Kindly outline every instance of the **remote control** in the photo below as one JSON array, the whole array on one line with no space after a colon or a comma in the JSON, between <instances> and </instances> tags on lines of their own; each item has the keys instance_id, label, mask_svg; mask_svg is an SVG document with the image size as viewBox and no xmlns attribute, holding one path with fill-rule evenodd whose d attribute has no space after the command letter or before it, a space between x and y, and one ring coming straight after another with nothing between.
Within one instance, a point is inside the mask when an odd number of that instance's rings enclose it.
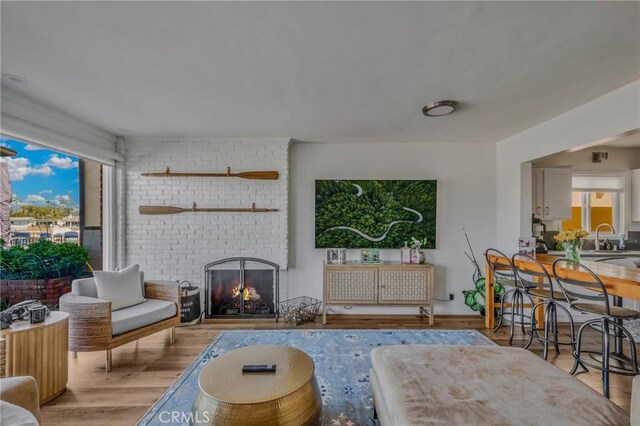
<instances>
[{"instance_id":1,"label":"remote control","mask_svg":"<svg viewBox=\"0 0 640 426\"><path fill-rule=\"evenodd\" d=\"M265 365L267 364L263 365L243 365L242 370L243 373L252 373L271 372L275 372L276 370L276 366L275 364Z\"/></svg>"}]
</instances>

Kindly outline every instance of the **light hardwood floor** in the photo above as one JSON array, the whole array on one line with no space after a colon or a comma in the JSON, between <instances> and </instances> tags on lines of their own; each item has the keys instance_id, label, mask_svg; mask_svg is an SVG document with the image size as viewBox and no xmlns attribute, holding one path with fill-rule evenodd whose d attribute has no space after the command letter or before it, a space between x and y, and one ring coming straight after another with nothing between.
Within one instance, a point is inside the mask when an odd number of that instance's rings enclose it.
<instances>
[{"instance_id":1,"label":"light hardwood floor","mask_svg":"<svg viewBox=\"0 0 640 426\"><path fill-rule=\"evenodd\" d=\"M197 357L208 343L223 329L258 329L287 328L292 326L282 323L276 324L270 321L257 323L209 324L177 328L176 333L176 344L168 346L168 332L161 332L113 350L113 369L109 374L104 371L105 352L91 353L80 353L76 359L69 357L69 377L68 390L61 396L41 408L42 425L134 425L179 376L184 369ZM428 320L415 316L387 316L334 315L329 317L329 323L324 326L318 321L298 328L369 329L428 328ZM484 321L481 317L463 316L439 317L432 329L477 329L501 345L507 344L507 328L503 327L496 334L484 328ZM629 411L631 378L611 375L611 399L625 410ZM561 356L556 356L550 351L549 362L568 372L574 362L567 347L561 347ZM598 371L577 376L586 383L601 393L601 376ZM534 343L531 350L540 354L540 345ZM595 341L592 336L587 343L592 346ZM513 345L522 344L523 340L517 339Z\"/></svg>"}]
</instances>

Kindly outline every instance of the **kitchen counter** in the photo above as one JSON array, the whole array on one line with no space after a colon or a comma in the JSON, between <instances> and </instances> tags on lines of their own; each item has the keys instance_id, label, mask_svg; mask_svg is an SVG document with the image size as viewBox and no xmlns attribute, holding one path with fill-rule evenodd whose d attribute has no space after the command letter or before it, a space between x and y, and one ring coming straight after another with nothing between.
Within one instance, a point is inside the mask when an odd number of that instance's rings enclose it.
<instances>
[{"instance_id":1,"label":"kitchen counter","mask_svg":"<svg viewBox=\"0 0 640 426\"><path fill-rule=\"evenodd\" d=\"M630 268L623 266L611 264L603 262L584 261L585 265L594 273L599 277L610 295L637 301L640 301L640 268ZM496 304L495 299L494 277L493 272L488 263L485 261L485 287L486 303L485 314L486 312L485 322L486 328L494 328L494 324L495 308ZM553 277L552 263L560 257L549 254L536 254L536 260L541 263L547 272ZM562 270L578 279L589 278L589 275L583 271L577 271L563 267L561 267ZM529 264L533 265L533 263L522 260L517 260L518 264L527 268ZM592 253L600 257L608 257L606 253ZM498 261L503 258L494 256L491 260ZM617 253L624 253L621 250ZM535 265L531 268L538 268ZM557 252L562 254L565 252Z\"/></svg>"},{"instance_id":2,"label":"kitchen counter","mask_svg":"<svg viewBox=\"0 0 640 426\"><path fill-rule=\"evenodd\" d=\"M640 257L640 251L636 250L619 250L615 251L611 250L607 251L602 251L586 250L580 252L581 258L599 258L622 257ZM563 251L557 251L551 250L547 253L550 255L557 256L564 256L565 252Z\"/></svg>"}]
</instances>

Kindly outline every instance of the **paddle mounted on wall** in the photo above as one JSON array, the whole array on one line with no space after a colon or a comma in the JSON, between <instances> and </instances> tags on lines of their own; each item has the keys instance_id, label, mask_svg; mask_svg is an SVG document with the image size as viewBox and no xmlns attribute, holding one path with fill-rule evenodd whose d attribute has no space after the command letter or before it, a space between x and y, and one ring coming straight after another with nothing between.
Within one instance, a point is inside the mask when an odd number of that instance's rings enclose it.
<instances>
[{"instance_id":1,"label":"paddle mounted on wall","mask_svg":"<svg viewBox=\"0 0 640 426\"><path fill-rule=\"evenodd\" d=\"M275 212L279 209L256 208L255 203L252 203L252 208L198 208L194 201L192 208L186 208L170 206L139 206L139 214L155 215L166 214L176 214L188 212L243 212L254 213Z\"/></svg>"},{"instance_id":2,"label":"paddle mounted on wall","mask_svg":"<svg viewBox=\"0 0 640 426\"><path fill-rule=\"evenodd\" d=\"M141 174L142 176L155 177L236 177L245 179L262 180L277 180L280 174L276 171L249 171L236 173L232 173L230 167L228 167L226 173L191 172L171 172L169 167L167 167L165 172L145 172Z\"/></svg>"}]
</instances>

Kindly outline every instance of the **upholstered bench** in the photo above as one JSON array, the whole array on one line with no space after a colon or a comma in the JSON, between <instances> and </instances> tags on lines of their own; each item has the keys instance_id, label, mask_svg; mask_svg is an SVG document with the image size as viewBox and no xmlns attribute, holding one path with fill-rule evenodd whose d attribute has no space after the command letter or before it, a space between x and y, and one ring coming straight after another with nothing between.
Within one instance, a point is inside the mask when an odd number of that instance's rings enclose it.
<instances>
[{"instance_id":1,"label":"upholstered bench","mask_svg":"<svg viewBox=\"0 0 640 426\"><path fill-rule=\"evenodd\" d=\"M581 425L629 425L629 417L623 410L574 377L548 363L531 352L519 348L492 346L458 346L402 345L374 348L371 353L372 368L370 372L370 381L377 415L381 425L504 425L527 424Z\"/></svg>"}]
</instances>

